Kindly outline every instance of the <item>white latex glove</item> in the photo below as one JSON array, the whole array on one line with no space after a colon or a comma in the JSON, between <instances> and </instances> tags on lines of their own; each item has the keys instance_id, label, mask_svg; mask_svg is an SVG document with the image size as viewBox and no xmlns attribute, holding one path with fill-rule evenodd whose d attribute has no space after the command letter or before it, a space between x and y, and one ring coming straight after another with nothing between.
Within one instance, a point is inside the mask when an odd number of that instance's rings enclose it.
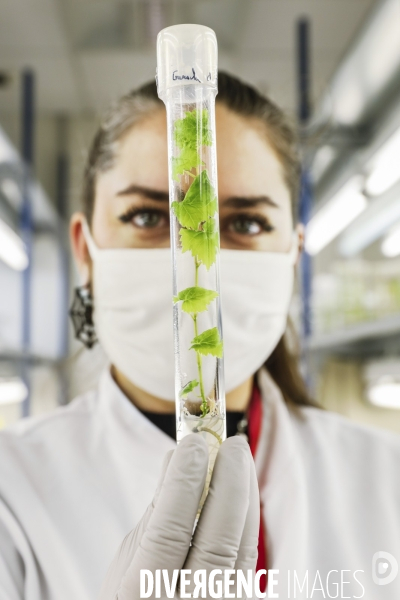
<instances>
[{"instance_id":1,"label":"white latex glove","mask_svg":"<svg viewBox=\"0 0 400 600\"><path fill-rule=\"evenodd\" d=\"M124 540L108 571L100 596L100 600L140 600L140 569L147 569L155 573L156 569L167 569L171 580L174 569L202 569L209 571L213 569L242 569L246 574L248 569L255 571L259 528L259 493L253 460L247 443L240 437L231 437L222 444L217 456L209 492L192 541L193 527L208 468L208 449L203 439L195 433L183 438L177 449L168 454L164 463L162 475L153 501L137 526Z\"/></svg>"}]
</instances>

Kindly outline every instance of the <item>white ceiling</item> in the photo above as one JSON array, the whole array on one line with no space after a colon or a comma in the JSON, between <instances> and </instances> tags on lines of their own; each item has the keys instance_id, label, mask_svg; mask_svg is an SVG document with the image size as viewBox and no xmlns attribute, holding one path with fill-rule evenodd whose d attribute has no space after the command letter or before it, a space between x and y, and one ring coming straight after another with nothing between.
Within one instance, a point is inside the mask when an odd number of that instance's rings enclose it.
<instances>
[{"instance_id":1,"label":"white ceiling","mask_svg":"<svg viewBox=\"0 0 400 600\"><path fill-rule=\"evenodd\" d=\"M8 87L0 89L0 112L19 111L20 73L26 66L34 69L37 75L37 102L39 111L52 113L98 111L119 94L153 77L155 69L155 52L154 37L159 28L175 23L193 21L214 27L219 41L221 66L258 85L289 110L295 109L295 21L302 16L309 16L312 24L312 72L314 101L319 98L334 70L376 0L79 0L0 0L0 70L11 72L12 80Z\"/></svg>"}]
</instances>

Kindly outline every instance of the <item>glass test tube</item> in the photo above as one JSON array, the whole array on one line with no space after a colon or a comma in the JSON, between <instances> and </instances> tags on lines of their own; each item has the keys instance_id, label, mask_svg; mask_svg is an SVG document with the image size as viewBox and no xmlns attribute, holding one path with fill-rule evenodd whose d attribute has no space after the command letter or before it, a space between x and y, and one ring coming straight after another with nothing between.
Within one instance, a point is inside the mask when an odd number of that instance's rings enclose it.
<instances>
[{"instance_id":1,"label":"glass test tube","mask_svg":"<svg viewBox=\"0 0 400 600\"><path fill-rule=\"evenodd\" d=\"M219 233L215 125L215 98L217 91L217 45L215 33L207 27L198 25L177 25L160 31L157 41L157 77L158 95L166 105L167 115L172 260L173 264L173 318L175 362L175 389L178 444L185 435L195 432L202 435L208 444L210 457L204 500L219 446L226 437L226 418L223 373L223 344L220 305L219 264Z\"/></svg>"}]
</instances>

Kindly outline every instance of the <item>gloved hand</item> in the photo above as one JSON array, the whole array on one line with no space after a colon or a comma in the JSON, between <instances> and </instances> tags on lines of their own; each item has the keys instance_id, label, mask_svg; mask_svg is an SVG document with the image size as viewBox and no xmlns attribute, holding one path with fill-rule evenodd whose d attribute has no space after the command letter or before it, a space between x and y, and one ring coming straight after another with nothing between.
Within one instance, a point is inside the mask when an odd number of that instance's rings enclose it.
<instances>
[{"instance_id":1,"label":"gloved hand","mask_svg":"<svg viewBox=\"0 0 400 600\"><path fill-rule=\"evenodd\" d=\"M124 540L108 571L100 596L100 600L140 600L140 569L147 569L155 573L156 569L167 569L170 582L175 569L208 570L242 569L246 575L249 568L255 571L259 528L259 493L253 460L247 443L240 437L229 438L221 446L217 456L209 492L192 540L193 527L208 468L208 448L199 434L191 434L183 439L177 448L168 454L164 463L162 475L153 501L137 526ZM234 593L234 586L229 590Z\"/></svg>"}]
</instances>

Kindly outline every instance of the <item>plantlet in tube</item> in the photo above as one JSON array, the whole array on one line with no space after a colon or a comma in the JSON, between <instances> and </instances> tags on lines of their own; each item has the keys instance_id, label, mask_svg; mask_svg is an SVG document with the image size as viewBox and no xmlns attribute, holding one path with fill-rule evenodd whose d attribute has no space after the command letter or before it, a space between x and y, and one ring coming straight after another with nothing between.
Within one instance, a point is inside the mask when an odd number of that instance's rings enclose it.
<instances>
[{"instance_id":1,"label":"plantlet in tube","mask_svg":"<svg viewBox=\"0 0 400 600\"><path fill-rule=\"evenodd\" d=\"M223 342L221 338L221 308L219 292L219 244L216 139L215 128L215 98L218 91L218 51L215 33L206 26L193 24L183 24L169 27L161 31L157 38L157 72L156 76L158 95L166 106L168 146L173 298L173 316L177 442L190 434L201 435L208 445L209 464L205 485L199 506L198 517L208 492L215 461L220 445L226 437L226 414L223 369Z\"/></svg>"},{"instance_id":2,"label":"plantlet in tube","mask_svg":"<svg viewBox=\"0 0 400 600\"><path fill-rule=\"evenodd\" d=\"M189 349L196 352L198 379L189 382L182 390L181 396L185 397L199 385L200 390L201 404L200 408L202 418L210 412L210 403L205 395L202 368L202 356L210 355L221 358L223 353L223 344L216 326L199 333L197 318L198 313L207 311L210 303L218 297L218 292L198 286L198 272L202 264L208 271L215 262L219 246L219 237L215 222L218 205L217 197L203 162L200 158L200 148L212 144L212 137L209 128L208 109L187 111L184 118L176 120L174 126L174 140L181 153L173 160L173 176L176 180L183 172L192 176L193 180L182 201L172 203L172 209L180 225L179 235L183 252L191 252L195 262L195 278L194 285L179 292L174 298L175 303L182 302L181 309L192 316L194 327L194 336Z\"/></svg>"}]
</instances>

